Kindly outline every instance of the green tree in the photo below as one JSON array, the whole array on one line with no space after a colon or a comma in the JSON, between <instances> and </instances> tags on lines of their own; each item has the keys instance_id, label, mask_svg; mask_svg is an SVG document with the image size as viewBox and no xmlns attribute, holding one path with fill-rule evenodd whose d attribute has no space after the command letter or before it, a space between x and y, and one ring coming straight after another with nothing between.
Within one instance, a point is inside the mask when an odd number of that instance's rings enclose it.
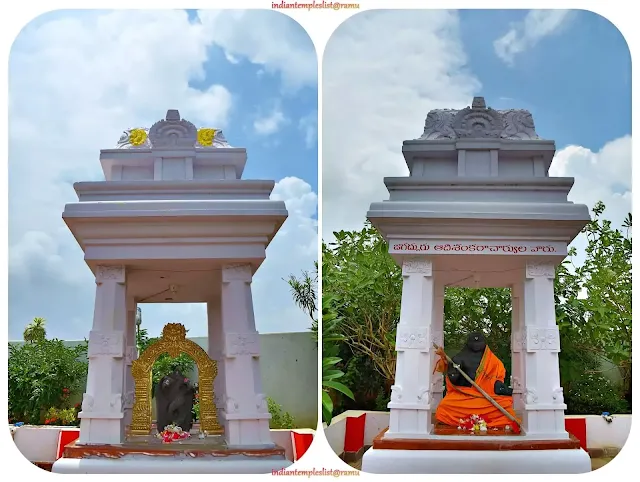
<instances>
[{"instance_id":1,"label":"green tree","mask_svg":"<svg viewBox=\"0 0 640 482\"><path fill-rule=\"evenodd\" d=\"M332 308L341 319L340 328L345 343L350 346L353 352L362 354L372 359L375 368L388 382L388 389L395 375L395 364L396 360L395 345L396 326L399 320L402 283L401 269L388 254L388 245L375 228L367 222L363 230L351 232L343 231L333 233L336 239L335 243L323 243L322 277L323 287L323 296L332 300Z\"/></svg>"},{"instance_id":2,"label":"green tree","mask_svg":"<svg viewBox=\"0 0 640 482\"><path fill-rule=\"evenodd\" d=\"M631 400L632 272L631 263L632 241L631 232L633 216L629 213L622 226L622 230L612 228L610 221L601 218L606 206L599 201L593 209L593 219L583 230L588 244L585 253L585 261L580 265L575 264L577 253L574 247L570 250L569 257L558 269L556 280L556 294L557 318L563 341L563 352L569 344L575 360L584 361L585 356L598 360L598 363L591 362L587 368L588 373L601 372L602 360L610 361L617 367L623 380L622 391L627 400ZM576 370L573 366L568 366L567 370Z\"/></svg>"},{"instance_id":3,"label":"green tree","mask_svg":"<svg viewBox=\"0 0 640 482\"><path fill-rule=\"evenodd\" d=\"M46 412L52 408L64 408L71 395L81 393L85 383L88 366L86 362L87 345L86 341L75 347L66 347L63 341L55 339L51 340L42 339L32 341L23 345L9 344L8 381L9 417L17 421L34 424L41 423Z\"/></svg>"},{"instance_id":4,"label":"green tree","mask_svg":"<svg viewBox=\"0 0 640 482\"><path fill-rule=\"evenodd\" d=\"M35 317L32 322L27 325L23 333L23 338L25 342L36 342L41 341L46 339L46 331L45 327L46 321L43 317Z\"/></svg>"},{"instance_id":5,"label":"green tree","mask_svg":"<svg viewBox=\"0 0 640 482\"><path fill-rule=\"evenodd\" d=\"M316 260L314 264L314 272L312 275L307 271L303 271L299 279L292 273L286 281L290 287L291 293L295 303L305 313L310 317L312 325L311 326L312 331L317 331L317 321L316 317L317 307L317 293L318 271L318 264Z\"/></svg>"},{"instance_id":6,"label":"green tree","mask_svg":"<svg viewBox=\"0 0 640 482\"><path fill-rule=\"evenodd\" d=\"M345 337L339 332L340 318L332 308L332 298L323 296L322 305L323 310L322 317L322 413L323 420L328 426L331 422L334 409L334 402L331 396L332 393L338 392L348 397L353 400L354 396L352 390L338 380L344 376L344 372L337 367L343 360L338 356L339 348L338 342L344 341Z\"/></svg>"}]
</instances>

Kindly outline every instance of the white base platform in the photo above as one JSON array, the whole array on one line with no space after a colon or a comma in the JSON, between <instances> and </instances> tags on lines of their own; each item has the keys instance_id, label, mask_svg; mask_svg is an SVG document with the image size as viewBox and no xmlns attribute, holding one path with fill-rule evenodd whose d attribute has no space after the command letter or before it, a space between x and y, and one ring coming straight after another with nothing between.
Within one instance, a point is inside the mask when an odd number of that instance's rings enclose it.
<instances>
[{"instance_id":1,"label":"white base platform","mask_svg":"<svg viewBox=\"0 0 640 482\"><path fill-rule=\"evenodd\" d=\"M231 456L220 458L212 456L192 458L182 457L158 457L142 455L129 455L116 459L100 457L92 458L62 458L55 462L52 468L52 473L79 474L197 474L270 474L278 470L289 467L292 462L283 458L264 458L240 456Z\"/></svg>"},{"instance_id":2,"label":"white base platform","mask_svg":"<svg viewBox=\"0 0 640 482\"><path fill-rule=\"evenodd\" d=\"M531 450L485 451L433 450L411 450L377 449L371 448L364 453L362 461L362 472L388 474L575 474L591 472L591 461L587 452L581 449Z\"/></svg>"}]
</instances>

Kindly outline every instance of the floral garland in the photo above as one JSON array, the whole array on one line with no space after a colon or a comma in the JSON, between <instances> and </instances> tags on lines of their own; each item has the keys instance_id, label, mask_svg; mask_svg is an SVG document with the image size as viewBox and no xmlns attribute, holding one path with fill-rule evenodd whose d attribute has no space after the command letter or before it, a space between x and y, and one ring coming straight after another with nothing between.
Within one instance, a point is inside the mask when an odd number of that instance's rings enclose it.
<instances>
[{"instance_id":1,"label":"floral garland","mask_svg":"<svg viewBox=\"0 0 640 482\"><path fill-rule=\"evenodd\" d=\"M190 433L183 431L181 427L172 424L165 427L163 431L158 433L157 437L161 439L163 443L170 443L174 441L184 440L185 439L190 438Z\"/></svg>"},{"instance_id":2,"label":"floral garland","mask_svg":"<svg viewBox=\"0 0 640 482\"><path fill-rule=\"evenodd\" d=\"M466 419L460 419L459 422L458 430L470 431L475 433L480 432L487 432L487 422L481 417L477 415L472 415Z\"/></svg>"}]
</instances>

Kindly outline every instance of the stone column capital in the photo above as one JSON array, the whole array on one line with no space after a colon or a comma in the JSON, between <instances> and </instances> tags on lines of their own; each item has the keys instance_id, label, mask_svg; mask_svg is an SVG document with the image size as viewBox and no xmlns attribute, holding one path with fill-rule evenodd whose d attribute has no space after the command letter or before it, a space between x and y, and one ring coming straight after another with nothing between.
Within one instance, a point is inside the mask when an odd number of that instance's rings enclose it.
<instances>
[{"instance_id":1,"label":"stone column capital","mask_svg":"<svg viewBox=\"0 0 640 482\"><path fill-rule=\"evenodd\" d=\"M250 263L245 264L233 264L227 265L222 268L222 279L223 283L227 283L233 281L252 282L252 269Z\"/></svg>"},{"instance_id":2,"label":"stone column capital","mask_svg":"<svg viewBox=\"0 0 640 482\"><path fill-rule=\"evenodd\" d=\"M96 283L100 284L105 282L112 281L123 285L126 281L126 271L124 265L98 265L96 271Z\"/></svg>"},{"instance_id":3,"label":"stone column capital","mask_svg":"<svg viewBox=\"0 0 640 482\"><path fill-rule=\"evenodd\" d=\"M551 263L537 262L527 262L525 275L527 279L541 278L554 279L555 277L555 265Z\"/></svg>"},{"instance_id":4,"label":"stone column capital","mask_svg":"<svg viewBox=\"0 0 640 482\"><path fill-rule=\"evenodd\" d=\"M122 358L125 356L124 338L124 333L121 331L114 331L106 332L93 330L90 332L87 358L103 357Z\"/></svg>"},{"instance_id":5,"label":"stone column capital","mask_svg":"<svg viewBox=\"0 0 640 482\"><path fill-rule=\"evenodd\" d=\"M423 352L430 352L430 343L433 343L429 326L423 326L403 325L399 324L397 329L396 338L396 351L417 350Z\"/></svg>"},{"instance_id":6,"label":"stone column capital","mask_svg":"<svg viewBox=\"0 0 640 482\"><path fill-rule=\"evenodd\" d=\"M402 272L403 276L409 276L407 275L417 274L429 277L433 276L432 264L431 260L425 257L412 257L410 258L404 258L402 266Z\"/></svg>"}]
</instances>

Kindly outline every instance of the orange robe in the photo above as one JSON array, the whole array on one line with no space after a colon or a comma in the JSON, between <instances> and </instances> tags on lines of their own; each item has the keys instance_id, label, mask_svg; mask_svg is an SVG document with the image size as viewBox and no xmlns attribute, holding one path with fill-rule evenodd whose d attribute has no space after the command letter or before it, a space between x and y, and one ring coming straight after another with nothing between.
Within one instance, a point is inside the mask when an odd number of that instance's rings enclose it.
<instances>
[{"instance_id":1,"label":"orange robe","mask_svg":"<svg viewBox=\"0 0 640 482\"><path fill-rule=\"evenodd\" d=\"M484 419L488 428L503 428L508 424L516 434L518 430L517 425L503 414L474 387L461 387L453 385L445 375L447 393L438 406L436 412L436 419L443 424L450 426L458 426L461 419L466 419L472 415L478 415ZM512 397L496 395L494 389L494 385L497 380L504 381L506 373L504 365L492 352L487 345L479 366L476 372L475 383L509 413L515 416ZM443 364L437 363L438 372L444 369Z\"/></svg>"}]
</instances>

